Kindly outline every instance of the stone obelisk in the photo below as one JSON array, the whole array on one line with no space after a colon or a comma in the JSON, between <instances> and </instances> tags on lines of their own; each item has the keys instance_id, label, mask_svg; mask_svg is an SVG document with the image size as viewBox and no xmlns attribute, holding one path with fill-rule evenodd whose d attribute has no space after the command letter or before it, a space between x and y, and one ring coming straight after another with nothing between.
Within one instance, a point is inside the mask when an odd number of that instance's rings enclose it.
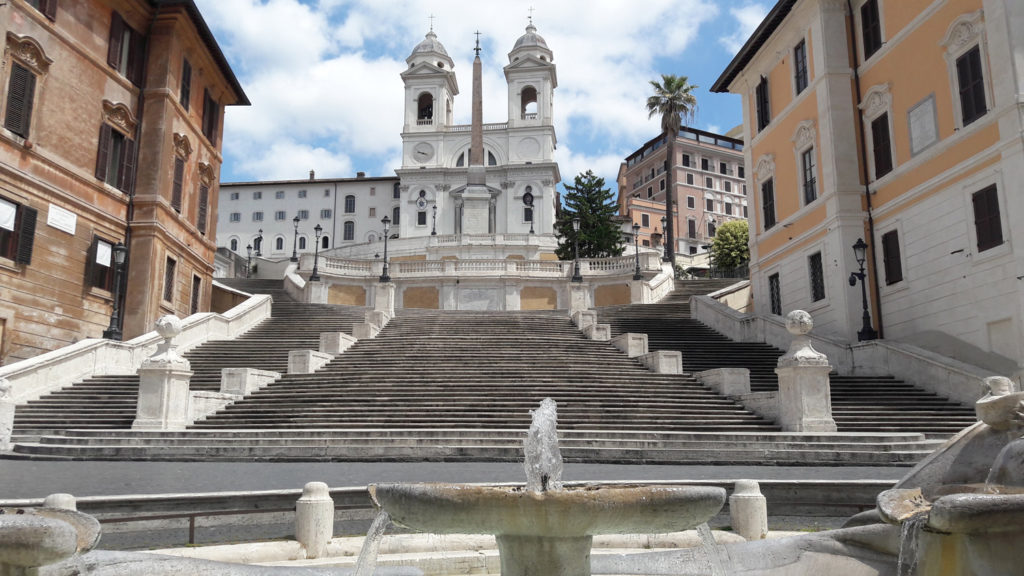
<instances>
[{"instance_id":1,"label":"stone obelisk","mask_svg":"<svg viewBox=\"0 0 1024 576\"><path fill-rule=\"evenodd\" d=\"M477 33L476 54L473 64L472 107L471 141L467 179L467 185L462 195L463 205L463 215L462 230L463 234L484 235L493 233L491 218L491 194L486 185L486 170L484 162L482 104L482 66L480 56L479 33Z\"/></svg>"}]
</instances>

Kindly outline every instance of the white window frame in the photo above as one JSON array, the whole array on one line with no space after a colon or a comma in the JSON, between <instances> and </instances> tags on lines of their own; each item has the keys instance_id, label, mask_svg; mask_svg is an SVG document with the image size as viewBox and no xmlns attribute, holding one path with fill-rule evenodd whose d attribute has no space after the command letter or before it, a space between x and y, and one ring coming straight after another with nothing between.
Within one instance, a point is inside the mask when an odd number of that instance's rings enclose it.
<instances>
[{"instance_id":1,"label":"white window frame","mask_svg":"<svg viewBox=\"0 0 1024 576\"><path fill-rule=\"evenodd\" d=\"M892 293L909 289L907 259L907 239L904 229L902 219L897 219L878 226L875 231L876 235L874 246L878 247L879 279L879 285L882 296L886 296ZM883 235L896 230L900 246L900 264L903 278L898 282L891 284L886 284L882 239ZM973 220L971 225L973 229Z\"/></svg>"},{"instance_id":2,"label":"white window frame","mask_svg":"<svg viewBox=\"0 0 1024 576\"><path fill-rule=\"evenodd\" d=\"M970 257L969 261L972 268L1012 253L1012 230L1009 223L1006 193L1006 186L1000 170L990 170L964 181L960 186L961 194L964 204L964 224L967 229L967 236L969 243L966 251ZM982 190L992 185L996 186L1000 212L1000 223L1003 239L1003 243L982 252L978 252L978 242L975 224L973 201L973 194Z\"/></svg>"},{"instance_id":3,"label":"white window frame","mask_svg":"<svg viewBox=\"0 0 1024 576\"><path fill-rule=\"evenodd\" d=\"M830 306L830 297L833 291L829 286L829 279L836 277L835 273L830 274L828 267L830 251L824 241L820 241L809 246L802 251L804 279L804 285L807 291L807 302L805 310L811 312L823 309ZM823 299L816 301L812 300L813 296L811 292L811 280L810 257L817 252L821 254L823 285L825 294Z\"/></svg>"},{"instance_id":4,"label":"white window frame","mask_svg":"<svg viewBox=\"0 0 1024 576\"><path fill-rule=\"evenodd\" d=\"M869 61L874 62L887 49L888 43L888 35L886 30L885 7L885 0L877 0L879 17L881 39L882 43L879 49L872 55L870 59L865 59L864 54L864 46L863 29L861 20L861 8L869 0L857 0L853 3L854 21L854 27L857 43L858 60L863 68Z\"/></svg>"},{"instance_id":5,"label":"white window frame","mask_svg":"<svg viewBox=\"0 0 1024 576\"><path fill-rule=\"evenodd\" d=\"M811 73L810 46L809 38L805 36L801 36L793 43L790 49L790 56L789 60L791 60L790 80L793 99L799 98L811 89ZM796 67L795 48L799 45L801 41L804 43L805 60L807 77L807 85L802 91L798 92L796 82Z\"/></svg>"},{"instance_id":6,"label":"white window frame","mask_svg":"<svg viewBox=\"0 0 1024 576\"><path fill-rule=\"evenodd\" d=\"M876 183L879 179L876 175L872 122L883 114L887 114L889 133L892 170L881 178L886 179L898 171L899 167L896 156L895 137L892 108L892 96L889 83L875 85L868 89L860 105L863 115L865 148L867 155L866 159L869 169L869 178L872 183Z\"/></svg>"},{"instance_id":7,"label":"white window frame","mask_svg":"<svg viewBox=\"0 0 1024 576\"><path fill-rule=\"evenodd\" d=\"M952 100L955 130L964 129L962 109L959 90L959 81L956 69L956 60L977 45L979 48L982 67L983 84L985 89L986 116L989 116L994 107L994 97L988 61L987 39L983 12L980 10L958 16L950 25L944 38L940 44L945 48L943 56L946 61ZM985 122L980 118L966 127L969 128Z\"/></svg>"}]
</instances>

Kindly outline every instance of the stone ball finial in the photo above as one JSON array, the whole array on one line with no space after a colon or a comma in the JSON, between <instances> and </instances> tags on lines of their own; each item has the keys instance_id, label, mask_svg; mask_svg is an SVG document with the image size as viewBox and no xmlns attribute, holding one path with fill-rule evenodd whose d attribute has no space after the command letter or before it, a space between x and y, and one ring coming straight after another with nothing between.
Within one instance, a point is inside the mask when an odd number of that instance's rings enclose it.
<instances>
[{"instance_id":1,"label":"stone ball finial","mask_svg":"<svg viewBox=\"0 0 1024 576\"><path fill-rule=\"evenodd\" d=\"M161 317L156 321L155 330L162 338L171 339L179 335L182 331L182 321L177 317L173 315L166 315Z\"/></svg>"},{"instance_id":2,"label":"stone ball finial","mask_svg":"<svg viewBox=\"0 0 1024 576\"><path fill-rule=\"evenodd\" d=\"M794 336L806 335L810 333L813 327L813 321L812 317L808 312L801 310L794 310L786 315L786 327L790 334Z\"/></svg>"}]
</instances>

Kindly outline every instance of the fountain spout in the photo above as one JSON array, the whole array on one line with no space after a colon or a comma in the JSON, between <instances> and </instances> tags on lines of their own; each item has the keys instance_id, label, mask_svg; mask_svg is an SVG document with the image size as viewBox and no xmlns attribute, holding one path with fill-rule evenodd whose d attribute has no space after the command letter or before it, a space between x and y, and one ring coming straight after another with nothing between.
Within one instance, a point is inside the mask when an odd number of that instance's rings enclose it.
<instances>
[{"instance_id":1,"label":"fountain spout","mask_svg":"<svg viewBox=\"0 0 1024 576\"><path fill-rule=\"evenodd\" d=\"M537 410L531 411L532 422L524 442L524 467L527 479L526 488L534 492L545 492L549 490L562 490L561 478L563 469L563 462L558 444L557 427L557 404L552 398L545 398Z\"/></svg>"}]
</instances>

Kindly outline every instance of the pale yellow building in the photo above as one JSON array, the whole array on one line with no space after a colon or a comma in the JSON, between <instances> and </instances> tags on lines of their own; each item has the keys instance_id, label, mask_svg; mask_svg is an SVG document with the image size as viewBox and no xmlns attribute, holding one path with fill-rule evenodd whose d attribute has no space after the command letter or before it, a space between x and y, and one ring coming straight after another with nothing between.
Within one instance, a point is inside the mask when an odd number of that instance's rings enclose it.
<instances>
[{"instance_id":1,"label":"pale yellow building","mask_svg":"<svg viewBox=\"0 0 1024 576\"><path fill-rule=\"evenodd\" d=\"M1024 239L1014 235L1013 224L1024 219L1024 139L1024 1L1006 0L779 0L711 89L742 95L751 208L751 276L757 312L778 314L801 308L815 315L816 328L854 341L862 327L861 286L850 287L848 278L859 269L852 248L859 237L867 240L868 291L872 326L882 336L941 348L1014 367L1024 355Z\"/></svg>"}]
</instances>

